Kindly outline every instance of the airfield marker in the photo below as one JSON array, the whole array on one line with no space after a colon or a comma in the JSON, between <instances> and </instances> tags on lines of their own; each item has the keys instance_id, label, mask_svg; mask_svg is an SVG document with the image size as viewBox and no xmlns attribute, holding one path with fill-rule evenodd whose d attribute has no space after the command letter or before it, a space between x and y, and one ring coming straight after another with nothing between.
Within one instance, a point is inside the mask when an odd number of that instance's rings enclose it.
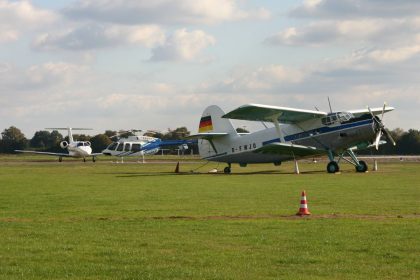
<instances>
[{"instance_id":1,"label":"airfield marker","mask_svg":"<svg viewBox=\"0 0 420 280\"><path fill-rule=\"evenodd\" d=\"M295 171L294 169L295 174L300 174L300 173L297 160L295 160Z\"/></svg>"},{"instance_id":2,"label":"airfield marker","mask_svg":"<svg viewBox=\"0 0 420 280\"><path fill-rule=\"evenodd\" d=\"M304 216L305 215L311 215L311 213L309 211L306 198L306 192L304 191L302 191L300 205L299 211L296 215Z\"/></svg>"},{"instance_id":3,"label":"airfield marker","mask_svg":"<svg viewBox=\"0 0 420 280\"><path fill-rule=\"evenodd\" d=\"M378 169L377 161L375 158L374 163L373 171L377 171Z\"/></svg>"}]
</instances>

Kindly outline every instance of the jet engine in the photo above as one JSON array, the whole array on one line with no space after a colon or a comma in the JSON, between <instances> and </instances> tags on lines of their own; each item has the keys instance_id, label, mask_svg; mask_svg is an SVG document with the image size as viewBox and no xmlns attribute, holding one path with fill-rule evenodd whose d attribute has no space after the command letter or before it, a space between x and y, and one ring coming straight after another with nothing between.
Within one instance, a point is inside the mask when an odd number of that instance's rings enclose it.
<instances>
[{"instance_id":1,"label":"jet engine","mask_svg":"<svg viewBox=\"0 0 420 280\"><path fill-rule=\"evenodd\" d=\"M68 147L69 143L67 141L63 141L60 143L60 147L64 149Z\"/></svg>"}]
</instances>

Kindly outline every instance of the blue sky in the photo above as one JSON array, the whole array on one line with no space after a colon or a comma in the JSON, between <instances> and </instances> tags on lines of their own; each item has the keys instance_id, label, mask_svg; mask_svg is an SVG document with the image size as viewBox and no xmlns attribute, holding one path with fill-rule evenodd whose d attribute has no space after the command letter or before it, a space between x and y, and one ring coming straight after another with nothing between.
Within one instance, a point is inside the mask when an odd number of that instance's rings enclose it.
<instances>
[{"instance_id":1,"label":"blue sky","mask_svg":"<svg viewBox=\"0 0 420 280\"><path fill-rule=\"evenodd\" d=\"M161 130L185 126L195 133L201 113L207 105L216 104L228 111L246 103L257 103L299 108L328 110L327 96L331 99L334 110L346 110L382 106L384 101L397 109L386 115L385 123L390 128L419 129L420 81L418 77L420 50L420 1L347 0L269 1L237 0L145 0L113 1L105 0L65 1L22 1L0 0L0 130L13 125L21 129L28 138L45 127L80 126L95 128L94 133L100 133L107 129L154 129Z\"/></svg>"}]
</instances>

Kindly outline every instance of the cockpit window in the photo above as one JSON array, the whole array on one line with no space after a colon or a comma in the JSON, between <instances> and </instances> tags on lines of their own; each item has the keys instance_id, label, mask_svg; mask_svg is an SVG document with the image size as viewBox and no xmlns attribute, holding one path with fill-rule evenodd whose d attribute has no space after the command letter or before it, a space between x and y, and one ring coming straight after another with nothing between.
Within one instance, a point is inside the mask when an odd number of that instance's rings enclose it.
<instances>
[{"instance_id":1,"label":"cockpit window","mask_svg":"<svg viewBox=\"0 0 420 280\"><path fill-rule=\"evenodd\" d=\"M116 142L114 142L110 144L107 148L109 150L115 150L118 145L118 143Z\"/></svg>"},{"instance_id":2,"label":"cockpit window","mask_svg":"<svg viewBox=\"0 0 420 280\"><path fill-rule=\"evenodd\" d=\"M118 151L122 151L123 149L123 145L124 147L123 143L119 143L119 144L116 150Z\"/></svg>"},{"instance_id":3,"label":"cockpit window","mask_svg":"<svg viewBox=\"0 0 420 280\"><path fill-rule=\"evenodd\" d=\"M83 142L78 142L77 145L77 147L83 146Z\"/></svg>"},{"instance_id":4,"label":"cockpit window","mask_svg":"<svg viewBox=\"0 0 420 280\"><path fill-rule=\"evenodd\" d=\"M329 114L325 117L321 119L322 124L328 126L334 124L338 122L341 123L349 120L354 117L353 116L351 113L347 112L339 112L335 113L331 113Z\"/></svg>"}]
</instances>

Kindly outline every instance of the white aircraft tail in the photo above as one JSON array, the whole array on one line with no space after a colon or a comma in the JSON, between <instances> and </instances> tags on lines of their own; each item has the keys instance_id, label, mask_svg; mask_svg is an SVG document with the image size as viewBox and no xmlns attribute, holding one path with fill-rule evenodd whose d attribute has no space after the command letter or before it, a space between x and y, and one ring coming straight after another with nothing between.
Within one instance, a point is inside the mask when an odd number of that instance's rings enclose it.
<instances>
[{"instance_id":1,"label":"white aircraft tail","mask_svg":"<svg viewBox=\"0 0 420 280\"><path fill-rule=\"evenodd\" d=\"M222 117L225 114L221 108L215 105L211 105L205 109L200 120L199 127L199 133L193 136L194 138L203 139L198 141L199 150L201 158L208 158L219 154L224 152L228 149L230 141L232 137L238 137L238 134L234 128L230 120Z\"/></svg>"},{"instance_id":2,"label":"white aircraft tail","mask_svg":"<svg viewBox=\"0 0 420 280\"><path fill-rule=\"evenodd\" d=\"M69 143L73 143L74 141L72 133L72 130L92 130L92 128L74 128L69 127L65 128L47 128L45 129L52 130L67 130L68 132Z\"/></svg>"},{"instance_id":3,"label":"white aircraft tail","mask_svg":"<svg viewBox=\"0 0 420 280\"><path fill-rule=\"evenodd\" d=\"M221 108L215 105L211 105L205 109L200 120L199 129L199 133L220 133L237 134L237 133L229 119L221 118L225 114Z\"/></svg>"}]
</instances>

